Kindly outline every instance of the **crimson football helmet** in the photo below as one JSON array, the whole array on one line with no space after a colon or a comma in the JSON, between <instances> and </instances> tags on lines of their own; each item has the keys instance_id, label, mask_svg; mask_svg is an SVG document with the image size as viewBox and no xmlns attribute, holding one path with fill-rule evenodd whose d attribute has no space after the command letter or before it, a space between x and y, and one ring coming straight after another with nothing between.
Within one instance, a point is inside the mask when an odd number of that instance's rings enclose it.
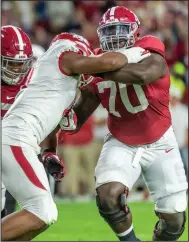
<instances>
[{"instance_id":1,"label":"crimson football helmet","mask_svg":"<svg viewBox=\"0 0 189 242\"><path fill-rule=\"evenodd\" d=\"M30 40L27 34L20 28L10 25L5 26L1 27L1 77L3 81L10 85L15 85L20 84L20 83L29 70L32 64L33 56L32 48Z\"/></svg>"},{"instance_id":2,"label":"crimson football helmet","mask_svg":"<svg viewBox=\"0 0 189 242\"><path fill-rule=\"evenodd\" d=\"M131 11L125 7L117 6L118 7L113 7L107 10L104 14L99 24L97 31L99 38L100 44L103 51L108 51L117 50L121 48L128 48L132 47L135 43L139 36L139 29L140 23L137 16Z\"/></svg>"}]
</instances>

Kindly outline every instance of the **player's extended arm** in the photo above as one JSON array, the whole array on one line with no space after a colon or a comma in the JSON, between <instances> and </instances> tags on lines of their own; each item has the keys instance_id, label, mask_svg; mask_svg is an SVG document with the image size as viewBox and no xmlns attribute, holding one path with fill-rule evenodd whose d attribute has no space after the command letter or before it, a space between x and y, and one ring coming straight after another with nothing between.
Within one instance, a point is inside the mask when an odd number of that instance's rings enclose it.
<instances>
[{"instance_id":1,"label":"player's extended arm","mask_svg":"<svg viewBox=\"0 0 189 242\"><path fill-rule=\"evenodd\" d=\"M126 64L125 66L118 70L112 72L104 73L104 79L106 80L110 80L126 84L135 84L144 85L149 84L165 76L167 72L167 68L165 60L160 54L155 53L151 53L151 55L145 59L143 59L140 63L132 64Z\"/></svg>"},{"instance_id":2,"label":"player's extended arm","mask_svg":"<svg viewBox=\"0 0 189 242\"><path fill-rule=\"evenodd\" d=\"M62 68L66 73L70 75L77 74L86 74L101 73L116 70L128 63L126 56L120 53L115 52L105 53L97 56L93 56L87 57L88 56L83 56L74 52L70 52L65 55L62 60Z\"/></svg>"},{"instance_id":3,"label":"player's extended arm","mask_svg":"<svg viewBox=\"0 0 189 242\"><path fill-rule=\"evenodd\" d=\"M140 47L134 47L132 48L123 50L120 54L120 52L108 52L95 56L91 56L89 57L78 54L74 52L69 52L65 54L62 58L61 63L61 67L68 75L81 74L89 74L102 73L116 70L124 66L125 64L130 63L136 63L140 61L150 55L150 53L142 48Z\"/></svg>"}]
</instances>

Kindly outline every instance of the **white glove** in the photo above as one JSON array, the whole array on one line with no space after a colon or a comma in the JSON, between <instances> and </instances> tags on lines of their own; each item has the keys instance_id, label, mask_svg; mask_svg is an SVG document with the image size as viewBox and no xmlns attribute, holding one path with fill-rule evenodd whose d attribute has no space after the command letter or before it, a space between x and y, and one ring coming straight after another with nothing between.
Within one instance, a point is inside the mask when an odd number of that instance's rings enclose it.
<instances>
[{"instance_id":1,"label":"white glove","mask_svg":"<svg viewBox=\"0 0 189 242\"><path fill-rule=\"evenodd\" d=\"M152 54L149 51L144 49L140 47L131 47L133 48L126 49L122 48L122 49L115 51L118 52L119 52L123 54L127 57L128 61L128 63L137 63L150 56Z\"/></svg>"},{"instance_id":2,"label":"white glove","mask_svg":"<svg viewBox=\"0 0 189 242\"><path fill-rule=\"evenodd\" d=\"M73 109L67 109L64 113L59 123L61 130L68 131L75 131L77 127L77 117Z\"/></svg>"}]
</instances>

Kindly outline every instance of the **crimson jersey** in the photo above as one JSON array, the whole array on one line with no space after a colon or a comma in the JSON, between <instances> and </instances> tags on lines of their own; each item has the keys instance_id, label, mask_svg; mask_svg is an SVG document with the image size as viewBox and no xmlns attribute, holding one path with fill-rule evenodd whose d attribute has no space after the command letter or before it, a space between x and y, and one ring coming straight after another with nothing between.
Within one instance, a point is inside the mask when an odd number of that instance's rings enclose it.
<instances>
[{"instance_id":1,"label":"crimson jersey","mask_svg":"<svg viewBox=\"0 0 189 242\"><path fill-rule=\"evenodd\" d=\"M31 68L26 76L24 77L22 82L18 85L10 85L6 84L2 79L1 82L1 118L3 118L8 110L14 102L16 97L18 93L21 89L25 88L29 81L30 81L32 73L33 73L33 69Z\"/></svg>"},{"instance_id":2,"label":"crimson jersey","mask_svg":"<svg viewBox=\"0 0 189 242\"><path fill-rule=\"evenodd\" d=\"M169 97L170 75L168 70L166 76L148 85L133 85L127 86L126 84L116 83L110 80L105 82L102 78L98 78L90 84L98 95L104 108L106 108L109 113L108 124L109 129L113 136L122 142L129 145L136 145L152 143L159 139L171 125L171 118L169 110ZM134 46L139 46L145 49L158 53L164 57L165 51L164 45L161 40L154 36L145 36L136 42Z\"/></svg>"}]
</instances>

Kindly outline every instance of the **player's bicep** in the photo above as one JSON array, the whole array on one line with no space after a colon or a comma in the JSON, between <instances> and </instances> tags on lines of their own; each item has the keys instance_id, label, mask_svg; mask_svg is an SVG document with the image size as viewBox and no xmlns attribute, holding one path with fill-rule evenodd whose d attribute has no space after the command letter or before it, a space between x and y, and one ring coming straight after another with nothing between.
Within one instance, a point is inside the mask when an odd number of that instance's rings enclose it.
<instances>
[{"instance_id":1,"label":"player's bicep","mask_svg":"<svg viewBox=\"0 0 189 242\"><path fill-rule=\"evenodd\" d=\"M139 63L146 66L146 75L152 77L152 80L157 80L163 77L167 74L168 69L167 68L166 62L164 58L164 57L157 53L151 53L151 56L150 56L142 61L143 62ZM148 78L145 79L148 80Z\"/></svg>"},{"instance_id":2,"label":"player's bicep","mask_svg":"<svg viewBox=\"0 0 189 242\"><path fill-rule=\"evenodd\" d=\"M76 74L79 72L77 72L80 67L79 64L78 66L80 60L83 59L82 56L75 52L69 52L65 53L62 57L60 61L61 68L65 74L66 73L68 75L73 75L75 72Z\"/></svg>"},{"instance_id":3,"label":"player's bicep","mask_svg":"<svg viewBox=\"0 0 189 242\"><path fill-rule=\"evenodd\" d=\"M88 74L95 73L98 69L100 72L100 67L101 65L100 60L95 57L88 57L72 52L65 54L62 59L62 68L68 75L81 74Z\"/></svg>"}]
</instances>

